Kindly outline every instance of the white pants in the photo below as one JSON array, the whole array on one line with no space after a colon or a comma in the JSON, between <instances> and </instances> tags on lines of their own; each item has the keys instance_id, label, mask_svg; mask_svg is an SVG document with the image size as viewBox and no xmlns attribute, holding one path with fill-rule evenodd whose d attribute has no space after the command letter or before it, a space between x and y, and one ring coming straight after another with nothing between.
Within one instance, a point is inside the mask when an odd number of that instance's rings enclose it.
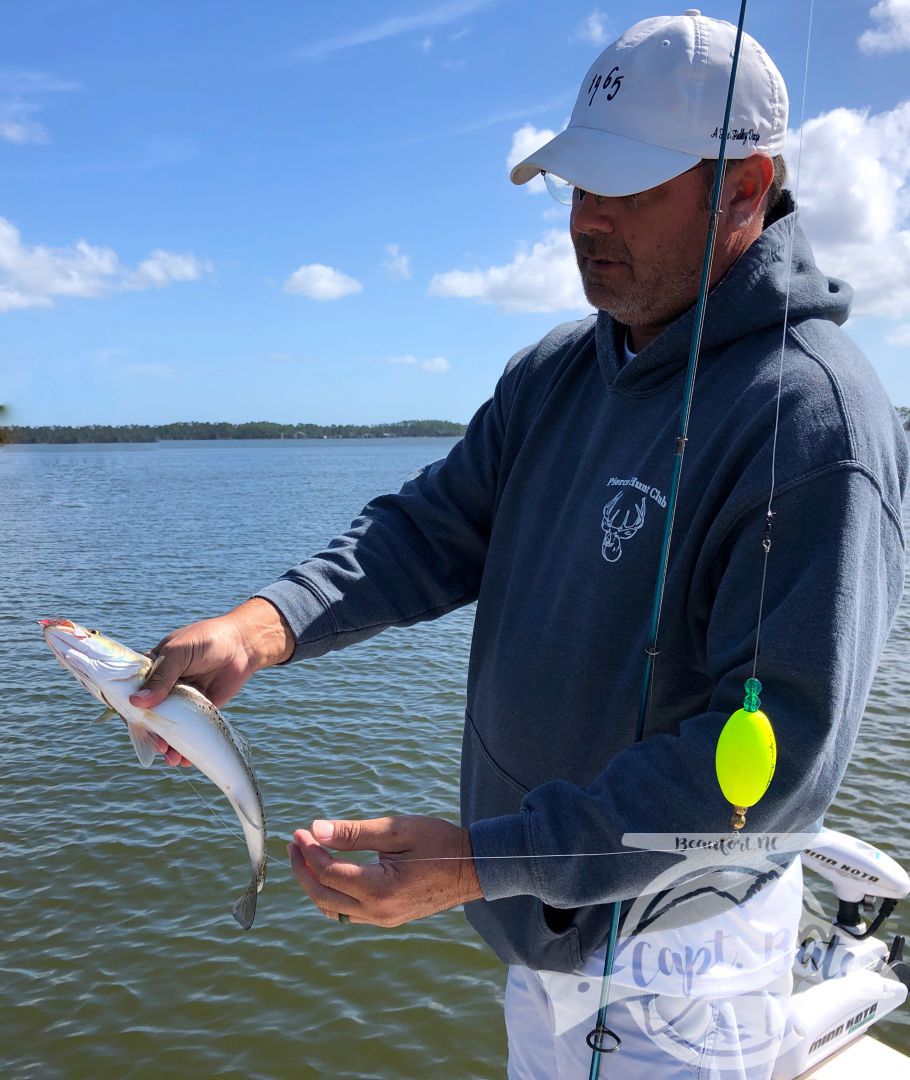
<instances>
[{"instance_id":1,"label":"white pants","mask_svg":"<svg viewBox=\"0 0 910 1080\"><path fill-rule=\"evenodd\" d=\"M613 1054L601 1054L600 1078L609 1080L768 1080L784 1033L792 976L788 972L760 989L743 992L732 998L671 997L652 994L635 994L618 987L619 998L612 994L604 1023L622 1039L622 1047ZM587 1080L592 1054L585 1037L595 1024L600 992L600 978L583 979L511 966L505 994L505 1016L509 1045L508 1080Z\"/></svg>"},{"instance_id":2,"label":"white pants","mask_svg":"<svg viewBox=\"0 0 910 1080\"><path fill-rule=\"evenodd\" d=\"M746 900L689 925L660 927L658 919L619 936L605 1023L623 1042L616 1052L599 1054L601 1080L768 1080L784 1038L803 898L801 861L795 858L776 880ZM597 1021L606 948L591 956L581 970L566 974L511 966L504 1000L511 1080L588 1080L592 1053L585 1040ZM675 901L698 895L698 879L683 883L665 906L672 912Z\"/></svg>"}]
</instances>

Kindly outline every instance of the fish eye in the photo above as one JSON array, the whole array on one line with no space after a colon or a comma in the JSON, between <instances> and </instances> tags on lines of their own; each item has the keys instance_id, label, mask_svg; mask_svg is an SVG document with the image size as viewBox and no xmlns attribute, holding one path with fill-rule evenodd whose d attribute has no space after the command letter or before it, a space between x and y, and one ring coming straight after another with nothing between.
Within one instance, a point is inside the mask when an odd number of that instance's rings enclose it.
<instances>
[{"instance_id":1,"label":"fish eye","mask_svg":"<svg viewBox=\"0 0 910 1080\"><path fill-rule=\"evenodd\" d=\"M88 632L91 635L97 635L101 632L97 629L89 629Z\"/></svg>"}]
</instances>

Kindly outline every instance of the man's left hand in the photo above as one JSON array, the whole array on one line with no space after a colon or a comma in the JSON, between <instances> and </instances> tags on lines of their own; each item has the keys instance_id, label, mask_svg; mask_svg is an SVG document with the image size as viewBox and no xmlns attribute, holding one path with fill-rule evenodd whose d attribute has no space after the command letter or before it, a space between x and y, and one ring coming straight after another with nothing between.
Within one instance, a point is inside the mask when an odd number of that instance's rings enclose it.
<instances>
[{"instance_id":1,"label":"man's left hand","mask_svg":"<svg viewBox=\"0 0 910 1080\"><path fill-rule=\"evenodd\" d=\"M469 833L444 819L418 816L398 816L373 819L341 821L313 821L312 830L298 829L288 849L295 878L325 916L337 920L339 915L348 915L350 923L394 927L482 897L473 860ZM333 856L326 848L343 851L366 850L378 852L378 862L358 863Z\"/></svg>"}]
</instances>

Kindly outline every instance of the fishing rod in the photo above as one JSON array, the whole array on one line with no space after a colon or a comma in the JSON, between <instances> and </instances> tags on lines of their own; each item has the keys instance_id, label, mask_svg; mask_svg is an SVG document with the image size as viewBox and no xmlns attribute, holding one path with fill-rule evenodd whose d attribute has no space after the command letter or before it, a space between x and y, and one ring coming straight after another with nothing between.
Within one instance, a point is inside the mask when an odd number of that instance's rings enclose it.
<instances>
[{"instance_id":1,"label":"fishing rod","mask_svg":"<svg viewBox=\"0 0 910 1080\"><path fill-rule=\"evenodd\" d=\"M642 741L651 706L660 621L664 597L671 544L690 418L715 246L721 193L726 161L726 148L745 19L747 0L741 0L719 149L709 212L708 227L675 449L674 466L649 625L648 639L634 743ZM614 965L622 901L614 900L595 1026L585 1039L592 1052L588 1080L598 1080L602 1055L619 1051L622 1044L620 1036L606 1026L611 979ZM735 725L726 739L722 738L724 747L737 749L745 742L749 760L757 753L766 759L770 750L772 773L775 754L770 721L758 709L760 685L754 674L747 684L744 708L735 712L728 722ZM733 828L741 828L745 823L745 807L754 804L765 790L756 791L735 783L729 792L736 796ZM736 780L736 757L725 753L723 764L726 779L726 767L732 763ZM766 559L770 548L770 537L766 528ZM771 779L767 772L766 788Z\"/></svg>"},{"instance_id":2,"label":"fishing rod","mask_svg":"<svg viewBox=\"0 0 910 1080\"><path fill-rule=\"evenodd\" d=\"M735 831L744 827L746 809L761 799L771 780L776 758L775 736L768 717L759 710L761 685L757 677L759 649L776 488L776 463L792 268L792 258L797 210L795 206L788 242L786 288L771 456L769 500L766 508L761 579L751 677L746 680L744 704L727 721L718 740L715 765L722 792L735 809L731 823ZM682 407L673 480L655 594L635 742L641 741L650 710L658 632L683 457L685 448L697 366L717 220L728 129L747 2L742 0L727 96L725 117L712 197L707 241ZM593 1052L588 1080L598 1080L601 1054L617 1051L622 1042L605 1024L621 906L621 901L614 902L596 1026L586 1039ZM814 0L810 0L801 103L800 136L794 192L798 203L810 51L814 16ZM614 1040L614 1046L602 1045L605 1035Z\"/></svg>"}]
</instances>

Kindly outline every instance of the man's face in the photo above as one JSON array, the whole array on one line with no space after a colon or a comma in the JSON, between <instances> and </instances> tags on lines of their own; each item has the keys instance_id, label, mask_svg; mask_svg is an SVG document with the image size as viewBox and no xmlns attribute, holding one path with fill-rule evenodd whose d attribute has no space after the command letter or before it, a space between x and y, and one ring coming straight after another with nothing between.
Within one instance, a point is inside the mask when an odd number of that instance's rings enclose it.
<instances>
[{"instance_id":1,"label":"man's face","mask_svg":"<svg viewBox=\"0 0 910 1080\"><path fill-rule=\"evenodd\" d=\"M570 218L570 229L587 301L629 327L660 330L696 302L708 224L707 196L704 171L699 166L663 184L633 196L596 198L576 191ZM647 333L642 336L649 340L657 334Z\"/></svg>"}]
</instances>

